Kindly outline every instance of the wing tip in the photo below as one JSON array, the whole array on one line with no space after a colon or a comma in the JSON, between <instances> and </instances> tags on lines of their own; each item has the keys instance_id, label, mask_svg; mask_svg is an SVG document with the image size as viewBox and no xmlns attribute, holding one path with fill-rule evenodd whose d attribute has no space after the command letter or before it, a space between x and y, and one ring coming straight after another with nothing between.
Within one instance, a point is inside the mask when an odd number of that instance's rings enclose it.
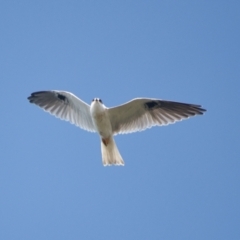
<instances>
[{"instance_id":1,"label":"wing tip","mask_svg":"<svg viewBox=\"0 0 240 240\"><path fill-rule=\"evenodd\" d=\"M36 103L36 100L41 97L41 95L53 92L54 91L39 91L31 93L31 95L27 98L30 103Z\"/></svg>"},{"instance_id":2,"label":"wing tip","mask_svg":"<svg viewBox=\"0 0 240 240\"><path fill-rule=\"evenodd\" d=\"M196 110L197 110L196 114L201 115L203 115L206 111L207 113L207 110L201 107L203 106L200 105L193 105L195 109Z\"/></svg>"},{"instance_id":3,"label":"wing tip","mask_svg":"<svg viewBox=\"0 0 240 240\"><path fill-rule=\"evenodd\" d=\"M48 91L44 90L46 91L42 91L32 92L31 95L26 99L28 99L30 103L35 103L36 98L40 96L38 95L49 93L47 92L51 92L52 91Z\"/></svg>"}]
</instances>

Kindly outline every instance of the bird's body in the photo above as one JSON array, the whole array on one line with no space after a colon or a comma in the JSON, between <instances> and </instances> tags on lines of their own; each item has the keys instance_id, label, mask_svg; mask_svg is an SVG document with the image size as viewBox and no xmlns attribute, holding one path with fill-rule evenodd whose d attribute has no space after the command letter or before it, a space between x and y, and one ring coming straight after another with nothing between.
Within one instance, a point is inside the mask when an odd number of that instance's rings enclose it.
<instances>
[{"instance_id":1,"label":"bird's body","mask_svg":"<svg viewBox=\"0 0 240 240\"><path fill-rule=\"evenodd\" d=\"M90 107L90 113L96 130L103 139L108 139L111 135L112 137L112 128L110 120L108 115L108 111L106 107L97 99L94 99L91 104Z\"/></svg>"},{"instance_id":2,"label":"bird's body","mask_svg":"<svg viewBox=\"0 0 240 240\"><path fill-rule=\"evenodd\" d=\"M120 165L124 165L124 162L120 154L113 138L112 130L112 126L108 114L108 109L102 104L101 100L96 98L92 102L90 108L90 113L96 130L100 136L101 138L101 144L102 160L104 165L113 165L111 164Z\"/></svg>"},{"instance_id":3,"label":"bird's body","mask_svg":"<svg viewBox=\"0 0 240 240\"><path fill-rule=\"evenodd\" d=\"M202 115L205 110L200 105L188 104L157 99L143 98L138 98L119 106L111 108L107 108L102 102L101 99L94 98L90 106L71 93L63 91L42 91L32 93L30 97L28 97L29 101L39 106L48 112L64 120L69 121L79 127L92 132L96 132L100 135L101 141L101 148L103 165L124 165L124 162L115 143L113 136L122 133L129 133L144 130L153 126L158 126L165 125L197 115Z\"/></svg>"}]
</instances>

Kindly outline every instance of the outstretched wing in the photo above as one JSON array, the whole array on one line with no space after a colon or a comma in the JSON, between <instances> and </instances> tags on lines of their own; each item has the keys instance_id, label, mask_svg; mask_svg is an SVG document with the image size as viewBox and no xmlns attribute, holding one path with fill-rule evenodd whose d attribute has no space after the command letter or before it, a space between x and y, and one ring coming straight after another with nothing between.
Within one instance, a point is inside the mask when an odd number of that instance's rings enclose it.
<instances>
[{"instance_id":1,"label":"outstretched wing","mask_svg":"<svg viewBox=\"0 0 240 240\"><path fill-rule=\"evenodd\" d=\"M28 99L30 102L35 104L42 108L46 111L55 116L63 120L69 121L79 127L88 131L94 132L96 131L90 114L90 106L78 98L70 92L60 91L41 91L32 93Z\"/></svg>"},{"instance_id":2,"label":"outstretched wing","mask_svg":"<svg viewBox=\"0 0 240 240\"><path fill-rule=\"evenodd\" d=\"M156 99L138 98L119 106L108 109L109 113L109 117L112 125L112 129L114 134L119 134L128 133L145 130L146 128L150 128L153 126L158 126L165 125L186 119L192 116L198 115L202 115L205 110L199 105L190 104L168 101Z\"/></svg>"}]
</instances>

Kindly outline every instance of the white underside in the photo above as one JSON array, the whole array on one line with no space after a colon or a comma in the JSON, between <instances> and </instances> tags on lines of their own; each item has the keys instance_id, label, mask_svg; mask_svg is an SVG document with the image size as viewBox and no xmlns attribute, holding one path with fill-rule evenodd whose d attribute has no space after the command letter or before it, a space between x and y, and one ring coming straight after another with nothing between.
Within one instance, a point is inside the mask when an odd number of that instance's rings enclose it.
<instances>
[{"instance_id":1,"label":"white underside","mask_svg":"<svg viewBox=\"0 0 240 240\"><path fill-rule=\"evenodd\" d=\"M101 138L101 143L102 161L104 166L115 165L124 165L124 162L120 154L113 138L112 129L111 123L108 115L108 111L106 107L98 101L94 101L91 105L91 106L90 110L94 125Z\"/></svg>"}]
</instances>

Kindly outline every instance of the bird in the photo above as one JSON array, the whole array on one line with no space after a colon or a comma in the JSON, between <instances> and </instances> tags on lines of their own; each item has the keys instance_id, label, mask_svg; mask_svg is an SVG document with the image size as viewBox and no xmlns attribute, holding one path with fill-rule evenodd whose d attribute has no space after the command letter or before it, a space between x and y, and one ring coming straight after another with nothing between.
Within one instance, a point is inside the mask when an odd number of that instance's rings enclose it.
<instances>
[{"instance_id":1,"label":"bird","mask_svg":"<svg viewBox=\"0 0 240 240\"><path fill-rule=\"evenodd\" d=\"M124 166L124 161L120 153L114 140L114 135L121 134L125 134L145 130L154 126L161 126L171 124L196 115L202 115L206 110L200 105L177 102L151 98L137 98L118 106L109 108L105 106L100 98L94 98L90 105L86 103L71 92L55 90L51 90L49 91L43 91L33 92L28 98L29 102L35 104L56 117L69 122L85 130L98 133L100 137L101 146L102 162L104 166L116 165L120 166Z\"/></svg>"}]
</instances>

